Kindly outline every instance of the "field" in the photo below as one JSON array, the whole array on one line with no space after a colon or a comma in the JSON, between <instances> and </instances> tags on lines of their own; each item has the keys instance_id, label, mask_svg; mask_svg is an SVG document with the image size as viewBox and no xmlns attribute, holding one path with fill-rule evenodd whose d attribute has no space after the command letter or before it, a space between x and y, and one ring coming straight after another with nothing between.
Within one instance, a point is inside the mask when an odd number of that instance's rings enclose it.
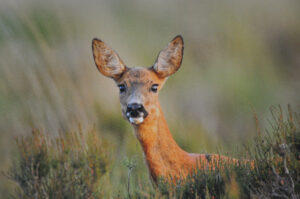
<instances>
[{"instance_id":1,"label":"field","mask_svg":"<svg viewBox=\"0 0 300 199\"><path fill-rule=\"evenodd\" d=\"M103 179L99 184L103 196L112 198L119 197L128 197L127 192L128 168L134 167L131 172L131 191L147 188L145 195L153 190L143 159L142 152L129 124L122 119L118 97L118 90L112 81L100 75L94 64L91 49L91 42L94 37L102 39L118 52L120 56L128 66L152 66L159 51L177 34L182 34L185 42L185 53L182 66L178 72L170 78L161 92L160 99L167 121L175 139L182 148L190 152L201 153L221 153L239 157L239 150L257 135L255 114L263 132L271 127L267 120L272 117L269 107L282 105L283 115L287 114L287 104L291 104L293 111L299 114L300 106L300 59L300 2L293 0L275 2L270 0L264 1L192 1L188 2L174 1L101 1L57 0L49 1L27 0L1 0L0 5L0 168L3 174L0 179L0 198L16 197L18 185L7 177L7 173L20 156L15 138L32 136L32 131L41 133L54 140L68 132L82 132L84 138L88 132L94 132L101 141L101 152L107 165Z\"/></svg>"}]
</instances>

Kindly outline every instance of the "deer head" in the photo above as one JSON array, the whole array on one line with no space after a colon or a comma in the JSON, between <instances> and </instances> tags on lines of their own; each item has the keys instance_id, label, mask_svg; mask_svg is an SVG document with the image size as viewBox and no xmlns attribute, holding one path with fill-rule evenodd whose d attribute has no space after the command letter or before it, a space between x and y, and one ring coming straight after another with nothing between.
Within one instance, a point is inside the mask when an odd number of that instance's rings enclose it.
<instances>
[{"instance_id":1,"label":"deer head","mask_svg":"<svg viewBox=\"0 0 300 199\"><path fill-rule=\"evenodd\" d=\"M159 54L153 66L148 68L138 67L128 68L115 51L102 41L98 39L93 39L92 46L93 54L95 63L98 69L103 75L113 79L119 88L120 94L120 100L123 117L129 121L132 125L138 125L142 123L147 119L158 114L157 108L159 104L158 99L158 94L168 77L176 72L180 67L182 61L184 45L182 36L176 36Z\"/></svg>"}]
</instances>

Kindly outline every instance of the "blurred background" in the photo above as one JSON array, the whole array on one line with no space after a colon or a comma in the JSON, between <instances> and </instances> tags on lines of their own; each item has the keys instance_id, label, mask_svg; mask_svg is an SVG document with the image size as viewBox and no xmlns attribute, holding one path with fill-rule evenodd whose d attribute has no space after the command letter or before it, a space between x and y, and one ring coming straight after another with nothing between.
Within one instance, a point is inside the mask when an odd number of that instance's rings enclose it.
<instances>
[{"instance_id":1,"label":"blurred background","mask_svg":"<svg viewBox=\"0 0 300 199\"><path fill-rule=\"evenodd\" d=\"M12 162L16 153L14 137L29 134L33 128L38 128L54 137L60 132L76 130L80 126L84 129L96 128L114 147L115 154L110 183L118 188L109 191L119 193L127 173L121 161L126 157L134 157L139 162L137 170L147 179L146 167L143 162L141 149L131 131L131 126L122 119L118 97L118 90L113 81L99 74L95 66L91 50L91 42L94 37L100 38L116 50L127 66L152 66L159 51L174 37L179 33L184 37L185 45L183 64L179 71L169 79L160 95L160 100L170 128L176 140L182 148L191 152L217 152L226 153L245 143L256 134L254 118L254 111L258 116L263 128L267 127L270 106L281 104L285 109L287 104L291 104L294 111L300 111L300 2L296 0L265 1L255 0L204 1L154 0L113 0L109 1L93 0L84 1L74 0L53 0L49 1L27 0L0 0L0 170L5 172ZM0 196L5 199L12 194L15 185L0 174Z\"/></svg>"}]
</instances>

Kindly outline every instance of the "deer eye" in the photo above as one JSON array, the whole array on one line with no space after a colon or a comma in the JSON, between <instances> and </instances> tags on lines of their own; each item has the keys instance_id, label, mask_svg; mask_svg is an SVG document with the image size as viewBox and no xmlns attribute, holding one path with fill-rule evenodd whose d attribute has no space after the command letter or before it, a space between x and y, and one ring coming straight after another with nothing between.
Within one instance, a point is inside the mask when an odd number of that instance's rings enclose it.
<instances>
[{"instance_id":1,"label":"deer eye","mask_svg":"<svg viewBox=\"0 0 300 199\"><path fill-rule=\"evenodd\" d=\"M156 93L158 89L158 84L153 84L151 87L151 91Z\"/></svg>"},{"instance_id":2,"label":"deer eye","mask_svg":"<svg viewBox=\"0 0 300 199\"><path fill-rule=\"evenodd\" d=\"M124 84L119 84L121 85L118 85L120 92L120 93L124 93L126 90L126 88Z\"/></svg>"}]
</instances>

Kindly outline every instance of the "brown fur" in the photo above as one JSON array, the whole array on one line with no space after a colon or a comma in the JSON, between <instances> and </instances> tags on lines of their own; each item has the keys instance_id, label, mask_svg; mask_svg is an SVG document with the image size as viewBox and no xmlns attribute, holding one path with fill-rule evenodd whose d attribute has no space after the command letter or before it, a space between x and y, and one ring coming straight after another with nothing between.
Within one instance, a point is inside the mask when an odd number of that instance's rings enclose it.
<instances>
[{"instance_id":1,"label":"brown fur","mask_svg":"<svg viewBox=\"0 0 300 199\"><path fill-rule=\"evenodd\" d=\"M158 98L158 93L151 92L151 85L158 84L158 91L161 89L165 82L167 77L176 72L179 68L182 60L183 50L183 41L181 36L177 36L161 51L153 67L147 69L139 67L131 68L127 68L115 52L101 41L97 40L93 40L93 51L95 62L100 72L104 75L113 78L117 84L125 84L127 89L126 93L120 94L120 101L124 118L126 119L126 109L129 101L133 96L139 99L149 114L140 125L132 125L136 136L140 143L146 159L152 179L157 182L158 177L172 177L175 179L181 176L185 177L196 168L197 164L201 169L219 162L219 160L236 162L236 160L228 157L214 154L208 156L205 154L192 154L185 151L179 147L173 138L170 132L161 108ZM119 59L119 63L114 62ZM112 61L115 65L111 65Z\"/></svg>"}]
</instances>

